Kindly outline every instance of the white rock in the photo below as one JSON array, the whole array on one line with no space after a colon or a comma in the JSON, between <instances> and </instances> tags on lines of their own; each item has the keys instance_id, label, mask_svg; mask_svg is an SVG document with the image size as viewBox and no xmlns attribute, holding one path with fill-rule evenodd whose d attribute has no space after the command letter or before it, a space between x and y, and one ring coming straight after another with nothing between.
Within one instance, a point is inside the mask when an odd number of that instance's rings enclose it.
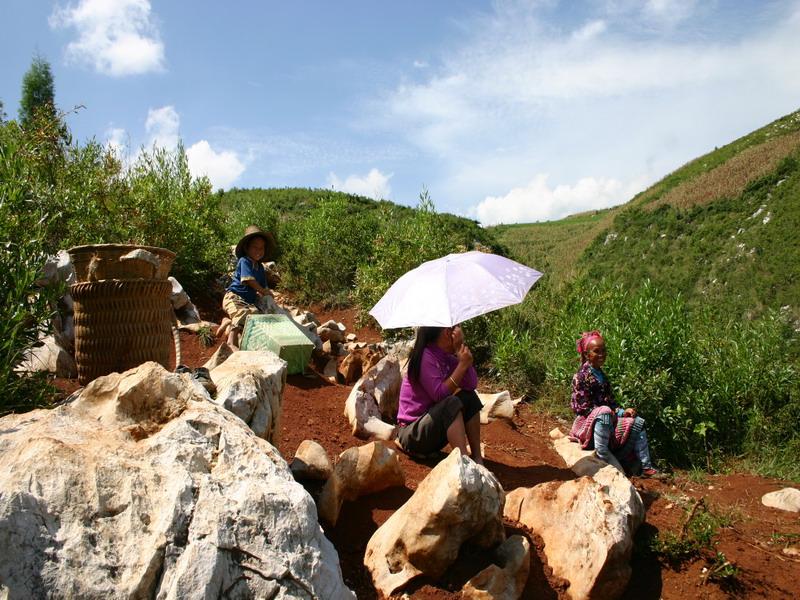
<instances>
[{"instance_id":1,"label":"white rock","mask_svg":"<svg viewBox=\"0 0 800 600\"><path fill-rule=\"evenodd\" d=\"M794 512L800 512L800 490L793 488L786 488L765 494L762 498L762 504L766 506L782 510Z\"/></svg>"},{"instance_id":2,"label":"white rock","mask_svg":"<svg viewBox=\"0 0 800 600\"><path fill-rule=\"evenodd\" d=\"M502 518L505 495L498 481L489 471L455 449L429 473L419 485L413 496L376 530L367 545L364 562L377 589L386 596L393 594L414 578L423 573L433 578L439 578L456 559L462 543L468 540L479 547L491 548L505 540Z\"/></svg>"},{"instance_id":3,"label":"white rock","mask_svg":"<svg viewBox=\"0 0 800 600\"><path fill-rule=\"evenodd\" d=\"M189 302L179 309L175 310L175 317L179 324L183 326L187 325L204 323L196 307L193 303Z\"/></svg>"},{"instance_id":4,"label":"white rock","mask_svg":"<svg viewBox=\"0 0 800 600\"><path fill-rule=\"evenodd\" d=\"M362 439L377 439L388 440L394 437L395 427L386 421L394 422L397 414L401 381L400 370L396 358L387 356L383 358L360 379L356 382L345 403L344 415L350 423L353 435Z\"/></svg>"},{"instance_id":5,"label":"white rock","mask_svg":"<svg viewBox=\"0 0 800 600\"><path fill-rule=\"evenodd\" d=\"M586 475L590 476L607 465L611 465L624 474L624 470L618 460L611 454L608 462L598 458L594 450L583 450L579 443L571 441L559 428L556 428L549 433L555 449L565 462L568 468L572 469L577 475Z\"/></svg>"},{"instance_id":6,"label":"white rock","mask_svg":"<svg viewBox=\"0 0 800 600\"><path fill-rule=\"evenodd\" d=\"M641 498L620 467L605 462L595 457L593 452L582 451L578 443L571 442L558 428L549 433L556 450L575 473L581 476L578 480L566 482L550 482L530 488L519 488L508 494L505 511L506 518L523 524L543 539L548 564L556 575L570 582L569 593L572 599L618 597L624 590L630 577L630 556L635 532L644 520L645 512Z\"/></svg>"},{"instance_id":7,"label":"white rock","mask_svg":"<svg viewBox=\"0 0 800 600\"><path fill-rule=\"evenodd\" d=\"M357 341L357 337L355 333L350 333L346 335L345 340L347 342L353 342Z\"/></svg>"},{"instance_id":8,"label":"white rock","mask_svg":"<svg viewBox=\"0 0 800 600\"><path fill-rule=\"evenodd\" d=\"M190 298L180 283L173 277L171 276L167 278L170 282L172 287L171 294L171 301L174 311L180 309L190 302Z\"/></svg>"},{"instance_id":9,"label":"white rock","mask_svg":"<svg viewBox=\"0 0 800 600\"><path fill-rule=\"evenodd\" d=\"M312 440L304 440L299 446L291 463L290 467L295 479L308 479L327 480L331 475L333 471L333 467L323 447L318 443Z\"/></svg>"},{"instance_id":10,"label":"white rock","mask_svg":"<svg viewBox=\"0 0 800 600\"><path fill-rule=\"evenodd\" d=\"M512 420L516 405L521 401L521 397L517 399L512 399L508 390L493 394L485 394L479 393L478 395L483 405L480 415L481 424L487 424L491 421L499 419Z\"/></svg>"},{"instance_id":11,"label":"white rock","mask_svg":"<svg viewBox=\"0 0 800 600\"><path fill-rule=\"evenodd\" d=\"M633 543L632 538L634 531L628 515L617 508L606 487L586 476L576 480L564 482L557 481L541 484L531 488L517 488L507 495L504 515L506 519L519 522L542 538L547 562L554 575L569 582L568 595L574 600L594 598L618 598L627 586L631 573L629 562ZM608 471L615 471L611 466L605 466Z\"/></svg>"},{"instance_id":12,"label":"white rock","mask_svg":"<svg viewBox=\"0 0 800 600\"><path fill-rule=\"evenodd\" d=\"M209 359L203 366L210 371L216 368L225 362L235 351L225 342L223 342Z\"/></svg>"},{"instance_id":13,"label":"white rock","mask_svg":"<svg viewBox=\"0 0 800 600\"><path fill-rule=\"evenodd\" d=\"M270 351L239 351L234 353L219 366L209 372L217 390L216 397L213 401L229 410L249 425L256 435L276 445L279 444L282 395L286 380L287 363Z\"/></svg>"},{"instance_id":14,"label":"white rock","mask_svg":"<svg viewBox=\"0 0 800 600\"><path fill-rule=\"evenodd\" d=\"M71 354L59 345L53 335L49 335L40 340L41 345L32 348L26 352L22 362L14 370L18 372L44 372L53 373L58 377L77 378L77 365Z\"/></svg>"},{"instance_id":15,"label":"white rock","mask_svg":"<svg viewBox=\"0 0 800 600\"><path fill-rule=\"evenodd\" d=\"M530 544L526 538L520 535L514 535L509 538L495 550L495 564L491 565L469 580L462 590L462 597L471 600L517 600L521 597L529 575L530 565Z\"/></svg>"},{"instance_id":16,"label":"white rock","mask_svg":"<svg viewBox=\"0 0 800 600\"><path fill-rule=\"evenodd\" d=\"M348 500L352 501L361 496L380 491L392 487L404 485L405 479L399 463L396 451L379 442L372 442L363 446L351 448L342 453L325 485L319 498L318 509L320 518L333 525L337 522L343 501Z\"/></svg>"},{"instance_id":17,"label":"white rock","mask_svg":"<svg viewBox=\"0 0 800 600\"><path fill-rule=\"evenodd\" d=\"M355 598L343 582L336 552L318 525L312 499L295 480L275 448L255 435L229 412L196 395L188 376L169 373L155 363L146 363L135 370L98 378L86 387L75 402L53 409L8 416L0 420L0 547L1 596L11 598L158 598L166 600L225 597L236 598Z\"/></svg>"},{"instance_id":18,"label":"white rock","mask_svg":"<svg viewBox=\"0 0 800 600\"><path fill-rule=\"evenodd\" d=\"M76 274L69 255L66 250L59 250L56 254L48 257L43 268L43 276L36 281L36 285L42 287L50 284L63 283L68 286L77 282Z\"/></svg>"}]
</instances>

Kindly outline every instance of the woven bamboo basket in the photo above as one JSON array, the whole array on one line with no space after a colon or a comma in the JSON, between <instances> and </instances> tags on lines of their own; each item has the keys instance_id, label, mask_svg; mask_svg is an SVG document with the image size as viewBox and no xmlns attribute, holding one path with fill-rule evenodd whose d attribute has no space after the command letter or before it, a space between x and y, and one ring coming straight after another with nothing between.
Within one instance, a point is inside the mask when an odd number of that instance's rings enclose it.
<instances>
[{"instance_id":1,"label":"woven bamboo basket","mask_svg":"<svg viewBox=\"0 0 800 600\"><path fill-rule=\"evenodd\" d=\"M109 280L74 284L69 288L74 301L75 350L79 383L84 385L100 376L129 369L148 361L156 361L169 370L170 351L173 341L171 329L174 317L170 300L171 284L168 280L155 280L133 279L129 280Z\"/></svg>"},{"instance_id":2,"label":"woven bamboo basket","mask_svg":"<svg viewBox=\"0 0 800 600\"><path fill-rule=\"evenodd\" d=\"M98 244L73 247L68 250L74 268L78 282L99 281L109 279L166 279L176 255L172 251L162 248L138 245L112 244ZM141 260L120 260L133 250L144 250L156 256L159 262L157 266Z\"/></svg>"}]
</instances>

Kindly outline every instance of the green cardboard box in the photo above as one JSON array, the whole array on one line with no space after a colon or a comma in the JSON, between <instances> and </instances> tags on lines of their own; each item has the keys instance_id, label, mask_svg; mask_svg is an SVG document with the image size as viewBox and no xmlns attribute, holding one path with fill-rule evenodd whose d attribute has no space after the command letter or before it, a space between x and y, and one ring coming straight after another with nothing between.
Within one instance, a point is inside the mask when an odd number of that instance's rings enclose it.
<instances>
[{"instance_id":1,"label":"green cardboard box","mask_svg":"<svg viewBox=\"0 0 800 600\"><path fill-rule=\"evenodd\" d=\"M268 350L273 352L288 363L287 370L288 374L303 373L310 359L314 345L294 321L285 315L269 314L262 315L250 315L246 321L241 343L241 350Z\"/></svg>"}]
</instances>

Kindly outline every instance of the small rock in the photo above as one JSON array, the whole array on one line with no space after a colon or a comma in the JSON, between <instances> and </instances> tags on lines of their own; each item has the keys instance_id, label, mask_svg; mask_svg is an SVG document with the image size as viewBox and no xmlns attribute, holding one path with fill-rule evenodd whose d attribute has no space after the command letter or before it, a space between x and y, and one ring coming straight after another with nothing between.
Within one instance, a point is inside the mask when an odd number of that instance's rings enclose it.
<instances>
[{"instance_id":1,"label":"small rock","mask_svg":"<svg viewBox=\"0 0 800 600\"><path fill-rule=\"evenodd\" d=\"M800 512L800 490L795 488L786 488L765 494L762 498L762 504L766 506L782 510L794 512Z\"/></svg>"},{"instance_id":2,"label":"small rock","mask_svg":"<svg viewBox=\"0 0 800 600\"><path fill-rule=\"evenodd\" d=\"M333 471L333 467L323 447L318 443L312 440L304 440L299 446L291 463L290 467L295 479L308 479L327 480L331 475Z\"/></svg>"}]
</instances>

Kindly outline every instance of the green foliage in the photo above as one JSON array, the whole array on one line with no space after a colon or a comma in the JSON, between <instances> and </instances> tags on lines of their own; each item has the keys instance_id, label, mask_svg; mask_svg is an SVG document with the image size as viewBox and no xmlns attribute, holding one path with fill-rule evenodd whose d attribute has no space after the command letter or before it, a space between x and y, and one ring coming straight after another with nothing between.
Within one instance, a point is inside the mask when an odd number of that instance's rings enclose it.
<instances>
[{"instance_id":1,"label":"green foliage","mask_svg":"<svg viewBox=\"0 0 800 600\"><path fill-rule=\"evenodd\" d=\"M679 567L686 562L698 558L704 558L707 564L705 578L724 585L735 585L741 569L729 561L723 553L717 550L719 529L731 526L731 519L727 516L715 513L709 509L703 499L695 502L691 508L685 507L687 512L683 526L678 533L670 531L660 533L650 540L650 550L674 567Z\"/></svg>"},{"instance_id":2,"label":"green foliage","mask_svg":"<svg viewBox=\"0 0 800 600\"><path fill-rule=\"evenodd\" d=\"M350 200L339 197L323 199L303 217L290 220L283 225L281 238L283 247L282 258L287 275L283 280L284 286L296 292L302 299L315 300L336 303L347 297L354 284L357 266L369 254L378 225L373 214L354 211Z\"/></svg>"},{"instance_id":3,"label":"green foliage","mask_svg":"<svg viewBox=\"0 0 800 600\"><path fill-rule=\"evenodd\" d=\"M199 341L203 347L207 348L213 346L216 340L214 333L210 325L204 325L199 328L197 333Z\"/></svg>"},{"instance_id":4,"label":"green foliage","mask_svg":"<svg viewBox=\"0 0 800 600\"><path fill-rule=\"evenodd\" d=\"M173 151L155 147L150 151L142 151L124 179L124 213L120 213L119 207L114 211L123 224L121 235L124 240L134 243L164 247L178 253L172 272L191 293L199 290L211 276L224 270L229 252L223 243L222 216L219 206L219 196L211 194L211 186L207 178L194 178L189 171L186 155L182 145Z\"/></svg>"},{"instance_id":5,"label":"green foliage","mask_svg":"<svg viewBox=\"0 0 800 600\"><path fill-rule=\"evenodd\" d=\"M45 259L44 243L36 236L47 217L44 206L33 202L23 182L31 175L31 166L24 151L19 128L14 122L0 124L0 288L2 295L0 306L0 385L4 391L0 399L0 415L13 411L20 411L47 404L52 391L41 376L20 376L13 371L25 354L36 342L51 314L51 306L57 290L48 289L42 290L35 285Z\"/></svg>"},{"instance_id":6,"label":"green foliage","mask_svg":"<svg viewBox=\"0 0 800 600\"><path fill-rule=\"evenodd\" d=\"M23 77L19 113L20 122L26 127L32 122L38 112L50 119L56 119L54 82L49 62L37 55L32 61L30 68Z\"/></svg>"}]
</instances>

